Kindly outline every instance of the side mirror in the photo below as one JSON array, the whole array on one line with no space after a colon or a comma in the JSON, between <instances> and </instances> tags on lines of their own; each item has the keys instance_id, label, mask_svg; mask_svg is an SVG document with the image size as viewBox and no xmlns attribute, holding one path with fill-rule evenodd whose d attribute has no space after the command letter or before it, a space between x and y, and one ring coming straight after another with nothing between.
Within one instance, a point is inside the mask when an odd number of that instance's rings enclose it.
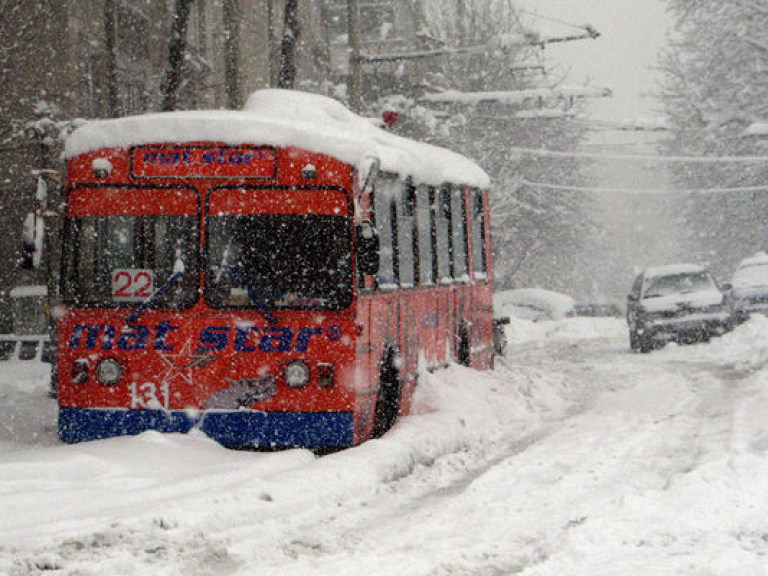
<instances>
[{"instance_id":1,"label":"side mirror","mask_svg":"<svg viewBox=\"0 0 768 576\"><path fill-rule=\"evenodd\" d=\"M377 177L380 171L380 159L376 156L367 153L362 159L360 163L358 174L359 179L358 184L360 190L360 194L363 195L371 191L373 184Z\"/></svg>"},{"instance_id":2,"label":"side mirror","mask_svg":"<svg viewBox=\"0 0 768 576\"><path fill-rule=\"evenodd\" d=\"M730 292L732 289L733 288L731 283L724 283L723 285L722 283L721 290L724 292Z\"/></svg>"},{"instance_id":3,"label":"side mirror","mask_svg":"<svg viewBox=\"0 0 768 576\"><path fill-rule=\"evenodd\" d=\"M374 275L378 273L379 265L379 238L375 227L368 219L359 223L356 228L356 258L358 268L362 274L369 275Z\"/></svg>"},{"instance_id":4,"label":"side mirror","mask_svg":"<svg viewBox=\"0 0 768 576\"><path fill-rule=\"evenodd\" d=\"M631 293L627 295L627 300L630 302L635 302L639 299L638 298L636 294Z\"/></svg>"}]
</instances>

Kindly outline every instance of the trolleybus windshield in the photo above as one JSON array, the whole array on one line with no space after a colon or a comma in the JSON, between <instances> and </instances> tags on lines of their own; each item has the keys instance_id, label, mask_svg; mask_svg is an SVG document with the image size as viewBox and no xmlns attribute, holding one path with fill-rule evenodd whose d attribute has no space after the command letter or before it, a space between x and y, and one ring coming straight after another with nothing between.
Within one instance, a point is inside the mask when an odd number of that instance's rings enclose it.
<instances>
[{"instance_id":1,"label":"trolleybus windshield","mask_svg":"<svg viewBox=\"0 0 768 576\"><path fill-rule=\"evenodd\" d=\"M159 308L189 308L197 301L199 270L199 223L197 194L187 190L96 190L78 189L71 193L68 205L69 215L65 237L62 288L65 303L82 306L138 306L144 304ZM176 281L168 283L172 276L178 272Z\"/></svg>"},{"instance_id":2,"label":"trolleybus windshield","mask_svg":"<svg viewBox=\"0 0 768 576\"><path fill-rule=\"evenodd\" d=\"M285 191L219 190L212 193L206 225L207 251L206 300L210 306L219 308L240 307L248 308L307 309L341 310L350 307L352 300L351 230L346 195L338 191Z\"/></svg>"}]
</instances>

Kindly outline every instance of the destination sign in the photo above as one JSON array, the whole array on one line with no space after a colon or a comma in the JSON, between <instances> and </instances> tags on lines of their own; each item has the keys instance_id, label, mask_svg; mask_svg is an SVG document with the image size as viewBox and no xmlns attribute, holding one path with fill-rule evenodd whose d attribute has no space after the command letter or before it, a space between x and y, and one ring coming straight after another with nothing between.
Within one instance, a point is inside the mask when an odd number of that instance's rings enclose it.
<instances>
[{"instance_id":1,"label":"destination sign","mask_svg":"<svg viewBox=\"0 0 768 576\"><path fill-rule=\"evenodd\" d=\"M143 146L132 149L131 171L134 178L169 179L265 179L272 178L276 175L277 157L275 149L268 147L217 147L195 146L161 147Z\"/></svg>"}]
</instances>

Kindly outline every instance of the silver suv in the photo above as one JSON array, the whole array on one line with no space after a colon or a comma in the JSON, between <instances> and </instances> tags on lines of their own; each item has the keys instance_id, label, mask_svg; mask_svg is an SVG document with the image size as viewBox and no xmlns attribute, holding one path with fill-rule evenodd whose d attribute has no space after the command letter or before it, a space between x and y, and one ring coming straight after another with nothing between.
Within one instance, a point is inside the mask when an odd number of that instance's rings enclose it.
<instances>
[{"instance_id":1,"label":"silver suv","mask_svg":"<svg viewBox=\"0 0 768 576\"><path fill-rule=\"evenodd\" d=\"M732 327L731 316L723 293L707 269L695 264L680 264L648 268L638 275L628 296L627 317L631 348L644 353L667 342L690 343L709 340L710 336L723 334Z\"/></svg>"}]
</instances>

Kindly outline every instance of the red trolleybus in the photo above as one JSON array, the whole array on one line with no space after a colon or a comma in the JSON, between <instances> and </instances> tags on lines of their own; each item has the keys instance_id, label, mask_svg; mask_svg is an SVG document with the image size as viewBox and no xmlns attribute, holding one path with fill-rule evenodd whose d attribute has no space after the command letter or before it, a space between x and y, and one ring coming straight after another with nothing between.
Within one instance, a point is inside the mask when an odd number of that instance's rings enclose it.
<instances>
[{"instance_id":1,"label":"red trolleybus","mask_svg":"<svg viewBox=\"0 0 768 576\"><path fill-rule=\"evenodd\" d=\"M243 111L176 112L92 122L78 129L66 143L68 179L58 343L59 434L65 442L75 442L154 430L184 433L196 427L225 446L343 448L383 434L400 415L409 414L419 373L455 361L478 368L492 367L494 330L487 175L470 160L451 152L389 134L326 97L268 89L252 95Z\"/></svg>"}]
</instances>

